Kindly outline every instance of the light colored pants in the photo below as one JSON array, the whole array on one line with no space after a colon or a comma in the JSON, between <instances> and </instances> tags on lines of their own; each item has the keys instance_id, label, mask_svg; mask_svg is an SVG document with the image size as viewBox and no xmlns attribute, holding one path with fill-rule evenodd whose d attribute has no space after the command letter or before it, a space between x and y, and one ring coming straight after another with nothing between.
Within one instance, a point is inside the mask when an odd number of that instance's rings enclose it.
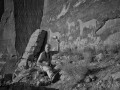
<instances>
[{"instance_id":1,"label":"light colored pants","mask_svg":"<svg viewBox=\"0 0 120 90\"><path fill-rule=\"evenodd\" d=\"M45 71L50 79L52 78L53 74L52 68L50 66L37 64L38 68L39 67L44 71ZM35 78L36 80L39 75L39 71L38 70L36 77L35 75Z\"/></svg>"},{"instance_id":2,"label":"light colored pants","mask_svg":"<svg viewBox=\"0 0 120 90\"><path fill-rule=\"evenodd\" d=\"M53 74L53 72L51 68L52 67L46 66L40 66L41 69L46 72L49 78L51 78Z\"/></svg>"}]
</instances>

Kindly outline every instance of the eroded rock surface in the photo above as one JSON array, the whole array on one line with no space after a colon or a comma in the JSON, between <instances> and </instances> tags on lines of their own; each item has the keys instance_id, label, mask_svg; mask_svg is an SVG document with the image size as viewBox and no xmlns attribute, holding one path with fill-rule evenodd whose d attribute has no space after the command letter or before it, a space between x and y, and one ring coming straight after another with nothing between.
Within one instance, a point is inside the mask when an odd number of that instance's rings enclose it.
<instances>
[{"instance_id":1,"label":"eroded rock surface","mask_svg":"<svg viewBox=\"0 0 120 90\"><path fill-rule=\"evenodd\" d=\"M32 61L37 62L34 60L36 57L36 61L40 53L44 48L45 43L46 45L47 35L47 31L43 30L37 29L31 36L26 48L21 60L21 61L18 66L18 67L25 66L26 66L27 62L27 61L34 62Z\"/></svg>"},{"instance_id":2,"label":"eroded rock surface","mask_svg":"<svg viewBox=\"0 0 120 90\"><path fill-rule=\"evenodd\" d=\"M0 52L1 54L8 53L6 54L11 55L16 54L15 45L15 36L16 36L15 32L15 28L14 15L14 7L13 0L4 0L4 12L1 18L0 27Z\"/></svg>"},{"instance_id":3,"label":"eroded rock surface","mask_svg":"<svg viewBox=\"0 0 120 90\"><path fill-rule=\"evenodd\" d=\"M15 55L16 54L15 43L15 39L16 35L15 30L14 13L14 7L13 0L3 0L4 4L3 2L3 5L1 5L1 9L2 11L2 6L4 7L3 10L4 8L4 13L2 15L0 22L0 71L2 68L2 73L8 73L12 71L13 71L11 67L12 67L13 64L13 66L14 68L14 63L15 65L16 61L15 59L15 63L13 59L11 59L12 55ZM0 2L1 4L2 0ZM6 64L4 63L7 62ZM10 59L11 61L9 61ZM12 61L12 64L11 63Z\"/></svg>"},{"instance_id":4,"label":"eroded rock surface","mask_svg":"<svg viewBox=\"0 0 120 90\"><path fill-rule=\"evenodd\" d=\"M52 36L56 35L60 38L61 42L60 44L61 46L61 50L63 50L67 48L71 48L73 49L77 47L78 50L86 46L95 46L102 42L103 43L107 38L108 40L109 36L120 31L119 27L120 21L119 16L120 18L120 11L119 7L120 1L118 0L113 1L113 0L72 0L61 0L63 1L57 0L52 1L50 0L45 0L44 13L42 22L41 27L42 28L49 31L50 36L49 40L50 42L55 48L56 44L52 39ZM116 37L119 38L119 36Z\"/></svg>"},{"instance_id":5,"label":"eroded rock surface","mask_svg":"<svg viewBox=\"0 0 120 90\"><path fill-rule=\"evenodd\" d=\"M43 10L44 0L35 0L37 1L29 0L30 1L26 0L14 0L14 4L15 10L14 8L15 22L15 28L16 32L15 45L17 52L21 55L23 54L30 38L30 37L35 30L39 28L40 28L40 26L43 14Z\"/></svg>"}]
</instances>

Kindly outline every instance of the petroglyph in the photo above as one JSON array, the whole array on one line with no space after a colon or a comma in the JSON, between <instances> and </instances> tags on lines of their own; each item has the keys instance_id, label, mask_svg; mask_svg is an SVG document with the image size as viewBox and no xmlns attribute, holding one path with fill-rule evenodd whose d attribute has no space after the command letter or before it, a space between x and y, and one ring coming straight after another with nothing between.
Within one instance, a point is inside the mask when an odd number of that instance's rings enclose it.
<instances>
[{"instance_id":1,"label":"petroglyph","mask_svg":"<svg viewBox=\"0 0 120 90\"><path fill-rule=\"evenodd\" d=\"M68 5L63 5L62 11L60 13L57 17L58 20L61 16L63 16L68 12L70 4L67 6Z\"/></svg>"},{"instance_id":2,"label":"petroglyph","mask_svg":"<svg viewBox=\"0 0 120 90\"><path fill-rule=\"evenodd\" d=\"M72 28L70 27L75 27L75 22L70 22L70 19L68 19L67 22L66 22L69 30Z\"/></svg>"},{"instance_id":3,"label":"petroglyph","mask_svg":"<svg viewBox=\"0 0 120 90\"><path fill-rule=\"evenodd\" d=\"M80 30L80 36L82 36L83 32L83 30L85 27L90 29L95 28L96 28L97 22L97 20L95 19L93 19L89 21L84 23L85 22L81 22L83 21L79 19L77 21L79 22Z\"/></svg>"},{"instance_id":4,"label":"petroglyph","mask_svg":"<svg viewBox=\"0 0 120 90\"><path fill-rule=\"evenodd\" d=\"M76 30L72 29L73 26L75 29L75 22L70 21L70 18L69 18L66 23L68 27L68 33L65 35L68 36Z\"/></svg>"},{"instance_id":5,"label":"petroglyph","mask_svg":"<svg viewBox=\"0 0 120 90\"><path fill-rule=\"evenodd\" d=\"M82 3L86 2L86 0L78 0L73 7L77 7Z\"/></svg>"}]
</instances>

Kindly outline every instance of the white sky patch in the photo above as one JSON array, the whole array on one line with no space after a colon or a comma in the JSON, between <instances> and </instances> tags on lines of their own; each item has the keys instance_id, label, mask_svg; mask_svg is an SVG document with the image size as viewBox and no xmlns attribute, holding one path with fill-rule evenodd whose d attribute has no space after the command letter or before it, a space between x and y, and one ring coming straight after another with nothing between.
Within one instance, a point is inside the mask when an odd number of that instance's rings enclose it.
<instances>
[{"instance_id":1,"label":"white sky patch","mask_svg":"<svg viewBox=\"0 0 120 90\"><path fill-rule=\"evenodd\" d=\"M77 7L83 2L80 1L79 2L75 2L77 3L72 7Z\"/></svg>"},{"instance_id":2,"label":"white sky patch","mask_svg":"<svg viewBox=\"0 0 120 90\"><path fill-rule=\"evenodd\" d=\"M73 7L78 7L80 4L85 2L87 0L78 0Z\"/></svg>"},{"instance_id":3,"label":"white sky patch","mask_svg":"<svg viewBox=\"0 0 120 90\"><path fill-rule=\"evenodd\" d=\"M59 15L57 17L58 20L61 16L63 16L68 12L70 4L67 6L68 5L63 5L63 8Z\"/></svg>"},{"instance_id":4,"label":"white sky patch","mask_svg":"<svg viewBox=\"0 0 120 90\"><path fill-rule=\"evenodd\" d=\"M84 22L81 21L83 20L78 19L79 24L80 28L80 35L81 37L83 33L83 29L86 27L87 28L93 29L91 28L96 28L97 20L95 19L93 19L89 21L84 23Z\"/></svg>"}]
</instances>

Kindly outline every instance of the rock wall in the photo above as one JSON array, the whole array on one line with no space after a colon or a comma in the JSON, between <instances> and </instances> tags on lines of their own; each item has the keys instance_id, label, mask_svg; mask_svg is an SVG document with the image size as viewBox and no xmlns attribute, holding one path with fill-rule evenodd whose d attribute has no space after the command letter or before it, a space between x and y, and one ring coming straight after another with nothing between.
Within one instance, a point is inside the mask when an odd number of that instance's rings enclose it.
<instances>
[{"instance_id":1,"label":"rock wall","mask_svg":"<svg viewBox=\"0 0 120 90\"><path fill-rule=\"evenodd\" d=\"M1 7L0 5L1 9L1 14L0 14L2 17L1 16L0 27L0 56L4 55L2 54L7 54L11 56L11 55L16 54L16 52L20 54L21 56L24 53L25 49L31 35L36 29L40 28L40 24L42 19L43 11L44 0L35 0L37 1L31 0L13 0L2 0L0 1ZM3 12L2 10L4 10L4 13L2 13ZM3 9L2 8L3 5Z\"/></svg>"},{"instance_id":2,"label":"rock wall","mask_svg":"<svg viewBox=\"0 0 120 90\"><path fill-rule=\"evenodd\" d=\"M54 48L56 45L55 41L52 38L52 36L56 35L60 38L61 42L60 44L61 48L61 50L64 50L68 48L73 48L71 49L77 48L78 50L86 46L95 46L102 42L104 43L104 40L106 45L107 42L108 44L108 39L110 44L111 41L113 41L113 39L109 39L108 38L113 36L114 33L119 33L120 31L120 5L120 1L118 0L45 0L44 7L44 13L41 26L41 29L47 30L49 33L49 42L51 43ZM116 38L119 38L119 34L118 37Z\"/></svg>"},{"instance_id":3,"label":"rock wall","mask_svg":"<svg viewBox=\"0 0 120 90\"><path fill-rule=\"evenodd\" d=\"M25 49L32 34L36 29L40 28L40 24L42 19L43 11L44 0L10 0L3 0L4 4L4 12L1 18L0 27L0 69L2 68L1 72L2 74L13 73L15 69L19 59L19 58L15 56L19 54L21 57L22 55L25 51ZM0 4L1 2L1 0L0 0Z\"/></svg>"},{"instance_id":4,"label":"rock wall","mask_svg":"<svg viewBox=\"0 0 120 90\"><path fill-rule=\"evenodd\" d=\"M0 5L1 9L0 7L1 12L2 10L3 9L4 13L0 12L2 15L0 23L0 70L2 69L3 71L1 72L7 73L5 72L9 73L9 71L13 70L11 69L11 65L12 67L14 63L13 64L13 59L9 59L12 57L10 56L16 55L15 43L15 39L16 35L15 30L14 13L14 7L13 0L4 0L0 0L0 3L3 1L2 5L1 3ZM12 61L12 65L11 63ZM3 8L2 7L3 5Z\"/></svg>"},{"instance_id":5,"label":"rock wall","mask_svg":"<svg viewBox=\"0 0 120 90\"><path fill-rule=\"evenodd\" d=\"M1 20L2 15L4 12L4 0L0 0L0 22Z\"/></svg>"},{"instance_id":6,"label":"rock wall","mask_svg":"<svg viewBox=\"0 0 120 90\"><path fill-rule=\"evenodd\" d=\"M40 26L43 14L43 10L44 0L14 0L14 5L15 11L14 9L15 13L14 12L15 16L15 24L16 34L15 47L18 53L21 55L24 53L26 47L31 35L35 30L40 28Z\"/></svg>"},{"instance_id":7,"label":"rock wall","mask_svg":"<svg viewBox=\"0 0 120 90\"><path fill-rule=\"evenodd\" d=\"M14 15L14 5L12 0L4 0L4 13L2 15L0 25L0 56L2 56L4 54L10 55L10 56L16 53L15 46L15 36L16 36L15 32L15 28ZM1 2L3 0L0 1Z\"/></svg>"}]
</instances>

